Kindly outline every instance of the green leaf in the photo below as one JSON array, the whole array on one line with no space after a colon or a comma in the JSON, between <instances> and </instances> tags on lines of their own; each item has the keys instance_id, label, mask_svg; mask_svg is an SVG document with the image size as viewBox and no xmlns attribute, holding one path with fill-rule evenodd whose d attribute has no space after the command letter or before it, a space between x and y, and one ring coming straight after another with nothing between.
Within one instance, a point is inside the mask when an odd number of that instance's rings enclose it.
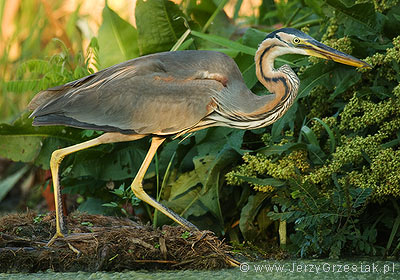
<instances>
[{"instance_id":1,"label":"green leaf","mask_svg":"<svg viewBox=\"0 0 400 280\"><path fill-rule=\"evenodd\" d=\"M320 16L323 16L322 8L321 7L323 2L320 0L305 0L305 3L308 7L312 8L315 13Z\"/></svg>"},{"instance_id":2,"label":"green leaf","mask_svg":"<svg viewBox=\"0 0 400 280\"><path fill-rule=\"evenodd\" d=\"M207 210L199 201L201 188L202 187L198 186L193 188L189 191L184 193L184 194L177 197L172 200L162 201L163 204L185 218L189 217L190 215L197 216L201 216L206 214ZM166 220L166 216L159 212L158 215L159 215L158 219L161 224Z\"/></svg>"},{"instance_id":3,"label":"green leaf","mask_svg":"<svg viewBox=\"0 0 400 280\"><path fill-rule=\"evenodd\" d=\"M353 200L352 208L354 209L364 205L368 197L372 194L373 190L372 188L357 188L355 189L353 188L349 190L351 196Z\"/></svg>"},{"instance_id":4,"label":"green leaf","mask_svg":"<svg viewBox=\"0 0 400 280\"><path fill-rule=\"evenodd\" d=\"M247 182L248 182L259 185L265 186L270 185L268 186L279 187L285 185L285 182L283 181L272 178L260 178L250 177L237 175L235 176Z\"/></svg>"},{"instance_id":5,"label":"green leaf","mask_svg":"<svg viewBox=\"0 0 400 280\"><path fill-rule=\"evenodd\" d=\"M59 139L66 143L75 143L81 141L78 133L76 133L78 129L57 126L32 127L32 120L28 119L26 114L25 114L15 121L12 125L6 124L0 124L0 156L10 159L14 161L31 162L35 160L40 154L45 137L54 137Z\"/></svg>"},{"instance_id":6,"label":"green leaf","mask_svg":"<svg viewBox=\"0 0 400 280\"><path fill-rule=\"evenodd\" d=\"M231 149L223 149L212 162L210 167L206 172L206 179L203 185L201 193L200 200L211 212L219 221L222 226L223 224L223 218L220 206L219 199L219 180L224 169L228 166L235 162L238 156L236 152ZM204 175L201 176L204 178Z\"/></svg>"},{"instance_id":7,"label":"green leaf","mask_svg":"<svg viewBox=\"0 0 400 280\"><path fill-rule=\"evenodd\" d=\"M326 67L321 63L315 65L310 67L305 71L301 77L300 87L297 99L304 98L302 97L308 96L308 95L313 88L324 83L330 76L330 71L327 71Z\"/></svg>"},{"instance_id":8,"label":"green leaf","mask_svg":"<svg viewBox=\"0 0 400 280\"><path fill-rule=\"evenodd\" d=\"M75 142L69 141L67 141L63 139L55 137L44 137L42 142L41 143L40 153L36 157L33 162L36 166L40 166L41 168L45 170L50 169L50 161L52 153L57 149L75 144Z\"/></svg>"},{"instance_id":9,"label":"green leaf","mask_svg":"<svg viewBox=\"0 0 400 280\"><path fill-rule=\"evenodd\" d=\"M309 143L309 145L307 145L308 149L312 156L311 158L314 162L319 163L323 163L325 158L326 158L326 154L323 152L321 148L318 140L314 132L308 126L304 125L303 127L302 125L301 131L302 135L304 135Z\"/></svg>"},{"instance_id":10,"label":"green leaf","mask_svg":"<svg viewBox=\"0 0 400 280\"><path fill-rule=\"evenodd\" d=\"M320 147L319 142L314 132L308 126L304 125L301 129L302 134L306 137L309 143L317 147Z\"/></svg>"},{"instance_id":11,"label":"green leaf","mask_svg":"<svg viewBox=\"0 0 400 280\"><path fill-rule=\"evenodd\" d=\"M340 71L334 71L335 75L334 75L336 83L336 87L334 92L329 96L329 99L332 100L337 96L345 91L356 83L361 79L361 73L357 72L355 69L351 68L344 68L339 70L342 70Z\"/></svg>"},{"instance_id":12,"label":"green leaf","mask_svg":"<svg viewBox=\"0 0 400 280\"><path fill-rule=\"evenodd\" d=\"M129 179L134 177L138 170L145 155L145 150L142 145L142 141L135 141L129 144L125 143L118 143L111 145L105 145L82 151L75 153L74 162L68 175L72 178L76 178L88 176L104 181ZM112 151L109 147L113 147Z\"/></svg>"},{"instance_id":13,"label":"green leaf","mask_svg":"<svg viewBox=\"0 0 400 280\"><path fill-rule=\"evenodd\" d=\"M197 155L201 156L209 154L213 154L214 156L217 154L227 145L240 153L240 150L243 138L244 131L225 127L216 127L205 130L197 132L195 136L196 142L196 146L192 147L197 151Z\"/></svg>"},{"instance_id":14,"label":"green leaf","mask_svg":"<svg viewBox=\"0 0 400 280\"><path fill-rule=\"evenodd\" d=\"M117 208L118 206L118 204L114 202L109 202L111 203L103 203L102 206L106 207L110 207Z\"/></svg>"},{"instance_id":15,"label":"green leaf","mask_svg":"<svg viewBox=\"0 0 400 280\"><path fill-rule=\"evenodd\" d=\"M207 30L207 33L221 36L222 37L229 38L234 32L236 28L232 21L226 14L223 9L227 1L225 0L221 1L205 0L194 1L188 1L187 5L185 9L186 14L191 17L194 21L200 25L200 27L194 26L194 29L192 24L192 29L198 30L202 30L204 34ZM200 48L208 48L213 45L208 43L207 44L202 43L198 44L195 44L200 46Z\"/></svg>"},{"instance_id":16,"label":"green leaf","mask_svg":"<svg viewBox=\"0 0 400 280\"><path fill-rule=\"evenodd\" d=\"M383 25L378 19L375 13L374 4L372 3L357 3L357 5L354 1L340 0L326 0L325 2L328 7L336 12L336 16L341 24L345 27L346 31L346 35L353 35L357 36L363 35L367 33L373 34L381 29ZM327 10L323 7L325 14L327 14ZM328 16L332 15L328 11Z\"/></svg>"},{"instance_id":17,"label":"green leaf","mask_svg":"<svg viewBox=\"0 0 400 280\"><path fill-rule=\"evenodd\" d=\"M113 65L139 56L139 51L137 43L138 37L136 29L129 23L122 19L122 18L106 5L103 10L102 17L103 15L103 21L98 33L99 55L102 69Z\"/></svg>"},{"instance_id":18,"label":"green leaf","mask_svg":"<svg viewBox=\"0 0 400 280\"><path fill-rule=\"evenodd\" d=\"M170 195L167 201L171 201L180 196L186 192L190 190L198 184L202 182L201 181L196 171L194 169L193 171L182 173L179 177L173 184L170 191Z\"/></svg>"},{"instance_id":19,"label":"green leaf","mask_svg":"<svg viewBox=\"0 0 400 280\"><path fill-rule=\"evenodd\" d=\"M258 81L258 79L256 75L256 70L255 63L253 63L246 69L245 70L242 74L246 84L246 86L250 89L254 87Z\"/></svg>"},{"instance_id":20,"label":"green leaf","mask_svg":"<svg viewBox=\"0 0 400 280\"><path fill-rule=\"evenodd\" d=\"M229 0L222 0L213 12L211 16L210 16L205 24L202 29L202 32L206 32L207 30L213 22L214 23L221 24L222 22L220 22L218 23L216 19L217 15L223 14L222 13L223 9ZM227 20L224 22L223 23L228 22L228 25L229 23L230 22L226 19L228 18L223 18ZM220 29L225 29L226 28L222 28ZM218 25L220 26L222 25ZM217 28L219 29L221 28Z\"/></svg>"},{"instance_id":21,"label":"green leaf","mask_svg":"<svg viewBox=\"0 0 400 280\"><path fill-rule=\"evenodd\" d=\"M79 39L74 37L79 36L82 35L76 30L77 28L77 23L79 19L79 10L81 6L81 4L78 4L74 12L69 15L68 20L65 27L65 31L71 41L77 40Z\"/></svg>"},{"instance_id":22,"label":"green leaf","mask_svg":"<svg viewBox=\"0 0 400 280\"><path fill-rule=\"evenodd\" d=\"M305 149L306 147L307 146L303 143L289 143L291 142L280 145L273 145L262 148L256 151L258 153L259 153L263 154L267 156L276 155L280 155L283 153L295 150L301 149Z\"/></svg>"},{"instance_id":23,"label":"green leaf","mask_svg":"<svg viewBox=\"0 0 400 280\"><path fill-rule=\"evenodd\" d=\"M150 1L138 0L136 3L135 17L139 36L138 39L138 43L141 55L170 50L186 30L184 23L185 16L176 4L170 1L164 0L154 0Z\"/></svg>"},{"instance_id":24,"label":"green leaf","mask_svg":"<svg viewBox=\"0 0 400 280\"><path fill-rule=\"evenodd\" d=\"M245 53L253 56L255 55L256 49L251 47L246 46L234 41L232 41L223 37L207 34L192 30L191 33L192 35L208 41L212 42L230 49Z\"/></svg>"},{"instance_id":25,"label":"green leaf","mask_svg":"<svg viewBox=\"0 0 400 280\"><path fill-rule=\"evenodd\" d=\"M324 127L328 134L330 141L330 152L333 153L335 151L336 147L336 142L333 131L330 128L327 124L320 119L318 118L312 118L312 120L314 120L318 122Z\"/></svg>"},{"instance_id":26,"label":"green leaf","mask_svg":"<svg viewBox=\"0 0 400 280\"><path fill-rule=\"evenodd\" d=\"M91 214L100 214L104 215L107 211L108 206L104 206L102 205L106 203L104 201L96 198L90 197L88 199L78 206L78 211L83 212L85 212Z\"/></svg>"},{"instance_id":27,"label":"green leaf","mask_svg":"<svg viewBox=\"0 0 400 280\"><path fill-rule=\"evenodd\" d=\"M398 30L400 30L400 5L397 5L390 9L386 15L387 19L385 22L385 27L384 25L386 35L387 37L392 38L398 36Z\"/></svg>"},{"instance_id":28,"label":"green leaf","mask_svg":"<svg viewBox=\"0 0 400 280\"><path fill-rule=\"evenodd\" d=\"M0 181L0 203L6 195L23 176L28 170L29 168L29 166L24 166L24 167L20 169L14 173L5 178Z\"/></svg>"},{"instance_id":29,"label":"green leaf","mask_svg":"<svg viewBox=\"0 0 400 280\"><path fill-rule=\"evenodd\" d=\"M259 192L255 195L249 196L247 204L243 207L241 213L240 218L239 227L242 233L246 240L254 240L258 233L258 228L253 224L257 214L258 213L263 202L270 194Z\"/></svg>"},{"instance_id":30,"label":"green leaf","mask_svg":"<svg viewBox=\"0 0 400 280\"><path fill-rule=\"evenodd\" d=\"M184 211L185 216L190 214L196 216L203 215L208 211L216 218L221 226L223 225L223 219L219 201L219 181L221 177L221 174L226 167L230 165L238 158L238 154L230 148L225 148L215 156L215 154L198 156L193 159L195 169L192 171L181 174L179 178L173 183L167 203L167 205L176 211L180 210ZM181 202L177 210L177 201ZM199 189L200 184L203 186ZM193 193L197 193L194 197ZM201 211L199 206L201 206Z\"/></svg>"},{"instance_id":31,"label":"green leaf","mask_svg":"<svg viewBox=\"0 0 400 280\"><path fill-rule=\"evenodd\" d=\"M400 144L400 139L399 137L395 139L382 144L381 143L381 148L384 149L393 147Z\"/></svg>"},{"instance_id":32,"label":"green leaf","mask_svg":"<svg viewBox=\"0 0 400 280\"><path fill-rule=\"evenodd\" d=\"M259 45L265 38L267 34L266 32L263 32L253 28L248 28L244 34L242 38L242 41L244 45L257 49Z\"/></svg>"},{"instance_id":33,"label":"green leaf","mask_svg":"<svg viewBox=\"0 0 400 280\"><path fill-rule=\"evenodd\" d=\"M291 128L294 127L295 115L298 108L298 104L299 103L295 102L294 103L282 117L272 124L271 135L273 141L276 141L280 139L282 135L284 129L286 125L289 125Z\"/></svg>"},{"instance_id":34,"label":"green leaf","mask_svg":"<svg viewBox=\"0 0 400 280\"><path fill-rule=\"evenodd\" d=\"M44 137L31 137L24 135L16 135L9 132L9 135L5 135L6 131L1 131L0 140L1 141L0 148L0 155L11 160L15 161L30 162L34 160L38 156L43 138ZM0 126L0 130L5 130L4 124ZM7 131L10 132L10 130Z\"/></svg>"}]
</instances>

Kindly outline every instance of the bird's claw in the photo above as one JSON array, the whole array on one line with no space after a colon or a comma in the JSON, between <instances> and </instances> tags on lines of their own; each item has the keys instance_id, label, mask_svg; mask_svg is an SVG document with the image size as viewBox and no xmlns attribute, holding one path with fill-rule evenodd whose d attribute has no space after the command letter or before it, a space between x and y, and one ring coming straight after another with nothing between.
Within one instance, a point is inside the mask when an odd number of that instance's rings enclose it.
<instances>
[{"instance_id":1,"label":"bird's claw","mask_svg":"<svg viewBox=\"0 0 400 280\"><path fill-rule=\"evenodd\" d=\"M55 234L46 245L46 247L51 247L57 239L61 239L60 238L67 243L68 247L75 253L79 256L82 254L81 251L74 247L71 243L66 240L64 234L63 234L60 232L56 232Z\"/></svg>"},{"instance_id":2,"label":"bird's claw","mask_svg":"<svg viewBox=\"0 0 400 280\"><path fill-rule=\"evenodd\" d=\"M60 232L56 232L55 234L46 245L46 247L49 247L53 245L56 240L60 238L64 238L65 237L64 234L63 234Z\"/></svg>"},{"instance_id":3,"label":"bird's claw","mask_svg":"<svg viewBox=\"0 0 400 280\"><path fill-rule=\"evenodd\" d=\"M77 254L77 258L78 257L82 254L81 251L80 251L68 242L67 241L68 246L73 252Z\"/></svg>"}]
</instances>

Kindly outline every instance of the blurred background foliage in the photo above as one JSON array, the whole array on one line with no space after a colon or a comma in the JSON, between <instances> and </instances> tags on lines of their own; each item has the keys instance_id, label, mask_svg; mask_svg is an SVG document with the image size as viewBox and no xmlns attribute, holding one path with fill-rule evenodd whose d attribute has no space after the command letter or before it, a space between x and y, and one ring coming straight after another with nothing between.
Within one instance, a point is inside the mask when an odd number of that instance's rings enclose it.
<instances>
[{"instance_id":1,"label":"blurred background foliage","mask_svg":"<svg viewBox=\"0 0 400 280\"><path fill-rule=\"evenodd\" d=\"M268 248L280 242L294 255L304 257L333 257L356 255L399 256L400 136L400 6L397 0L325 0L261 1L193 0L171 1L163 0L133 1L114 8L113 0L103 5L87 1L35 1L21 0L0 2L0 19L2 23L0 49L1 68L0 83L0 156L15 161L0 170L0 206L14 205L15 192L30 193L27 205L36 208L41 204L40 191L48 179L39 170L49 170L49 158L53 150L97 137L100 132L62 127L32 127L25 108L32 96L41 90L73 80L120 62L154 52L189 49L219 50L233 57L241 69L247 85L256 94L267 93L255 77L254 54L258 45L270 31L286 26L300 29L326 44L367 61L374 68L361 70L328 61L291 55L278 58L276 65L288 64L299 74L301 85L297 101L285 115L270 127L251 131L243 131L219 127L196 132L192 137L167 141L159 151L147 174L144 187L148 193L203 229L209 229L237 244L245 240L263 248ZM94 213L135 216L159 226L171 221L136 199L129 190L130 183L141 163L149 145L147 138L130 143L107 144L68 156L62 164L62 184L69 208Z\"/></svg>"}]
</instances>

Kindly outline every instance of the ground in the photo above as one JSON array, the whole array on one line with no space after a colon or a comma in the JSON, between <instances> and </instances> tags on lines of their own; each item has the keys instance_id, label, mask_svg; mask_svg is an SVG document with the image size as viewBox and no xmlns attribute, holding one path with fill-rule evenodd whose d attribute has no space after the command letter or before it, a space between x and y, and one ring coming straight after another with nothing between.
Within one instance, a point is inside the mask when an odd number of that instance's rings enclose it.
<instances>
[{"instance_id":1,"label":"ground","mask_svg":"<svg viewBox=\"0 0 400 280\"><path fill-rule=\"evenodd\" d=\"M160 229L154 229L150 226L139 224L128 219L80 213L76 212L69 214L67 223L70 234L64 239L59 239L49 247L45 246L55 232L55 217L53 212L47 215L39 215L31 211L25 213L8 215L0 218L0 272L35 272L50 269L56 271L115 271L145 269L217 269L229 267L238 263L231 256L231 248L216 237L213 233L208 231L188 232L183 227L165 226Z\"/></svg>"}]
</instances>

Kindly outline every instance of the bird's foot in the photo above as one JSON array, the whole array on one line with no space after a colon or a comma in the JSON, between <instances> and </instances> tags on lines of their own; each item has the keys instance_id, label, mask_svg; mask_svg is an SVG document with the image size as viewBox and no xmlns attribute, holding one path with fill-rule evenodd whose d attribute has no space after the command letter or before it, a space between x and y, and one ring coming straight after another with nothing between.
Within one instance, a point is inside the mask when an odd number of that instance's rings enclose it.
<instances>
[{"instance_id":1,"label":"bird's foot","mask_svg":"<svg viewBox=\"0 0 400 280\"><path fill-rule=\"evenodd\" d=\"M46 245L46 247L49 247L53 245L56 240L60 238L64 238L65 237L63 233L59 232L56 232L55 234Z\"/></svg>"},{"instance_id":2,"label":"bird's foot","mask_svg":"<svg viewBox=\"0 0 400 280\"><path fill-rule=\"evenodd\" d=\"M82 254L81 251L76 248L68 242L67 243L68 247L75 253L77 254L77 258L78 257Z\"/></svg>"},{"instance_id":3,"label":"bird's foot","mask_svg":"<svg viewBox=\"0 0 400 280\"><path fill-rule=\"evenodd\" d=\"M58 240L63 241L69 243L67 242L83 241L94 238L94 237L98 235L95 233L73 233L65 234L58 232L56 232L54 236L51 239L46 245L48 247L52 246L54 243L54 242Z\"/></svg>"},{"instance_id":4,"label":"bird's foot","mask_svg":"<svg viewBox=\"0 0 400 280\"><path fill-rule=\"evenodd\" d=\"M76 241L82 241L93 238L96 235L92 233L80 233L64 234L60 232L56 232L54 236L51 239L46 245L47 247L51 247L54 243L54 242L58 240L60 241L64 241L73 252L76 253L78 257L82 254L82 252L71 244L71 242Z\"/></svg>"}]
</instances>

